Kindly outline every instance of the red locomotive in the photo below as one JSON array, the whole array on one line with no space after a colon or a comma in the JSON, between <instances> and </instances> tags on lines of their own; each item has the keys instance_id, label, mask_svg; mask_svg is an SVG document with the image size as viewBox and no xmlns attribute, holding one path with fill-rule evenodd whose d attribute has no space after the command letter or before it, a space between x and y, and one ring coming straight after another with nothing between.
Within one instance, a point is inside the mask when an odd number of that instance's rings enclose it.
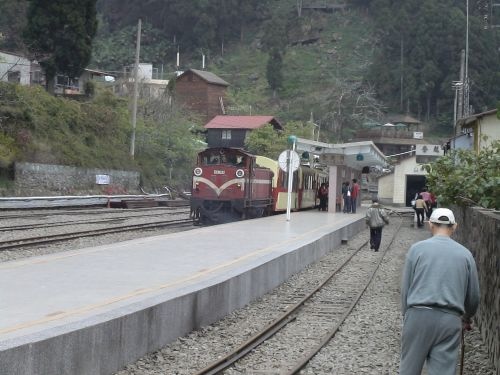
<instances>
[{"instance_id":1,"label":"red locomotive","mask_svg":"<svg viewBox=\"0 0 500 375\"><path fill-rule=\"evenodd\" d=\"M206 149L198 154L197 164L193 172L191 203L191 214L195 222L206 223L217 223L259 217L286 210L288 174L280 169L277 161L265 157L253 155L241 149L220 147ZM316 194L320 184L327 181L328 175L323 171L305 166L301 166L293 177L292 210L317 207L317 199Z\"/></svg>"},{"instance_id":2,"label":"red locomotive","mask_svg":"<svg viewBox=\"0 0 500 375\"><path fill-rule=\"evenodd\" d=\"M257 166L255 156L240 149L224 148L210 148L198 153L197 165L193 172L193 180L191 200L191 211L194 220L202 223L231 221L237 219L259 217L270 212L272 205L272 184L273 174L270 169Z\"/></svg>"}]
</instances>

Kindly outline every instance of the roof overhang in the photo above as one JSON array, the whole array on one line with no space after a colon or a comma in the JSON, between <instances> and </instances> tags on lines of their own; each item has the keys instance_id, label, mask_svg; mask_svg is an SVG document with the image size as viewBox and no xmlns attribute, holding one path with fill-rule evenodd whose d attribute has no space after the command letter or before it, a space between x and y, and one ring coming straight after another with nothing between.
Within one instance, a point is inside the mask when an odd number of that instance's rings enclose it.
<instances>
[{"instance_id":1,"label":"roof overhang","mask_svg":"<svg viewBox=\"0 0 500 375\"><path fill-rule=\"evenodd\" d=\"M355 142L338 144L332 144L314 141L297 137L296 147L297 151L302 152L306 151L312 153L320 155L332 154L337 155L343 155L344 159L344 165L356 169L361 169L367 166L384 166L388 165L386 157L376 146L372 141Z\"/></svg>"},{"instance_id":2,"label":"roof overhang","mask_svg":"<svg viewBox=\"0 0 500 375\"><path fill-rule=\"evenodd\" d=\"M467 127L471 125L476 122L483 117L487 116L494 115L497 113L497 109L493 109L493 110L486 111L481 113L471 115L471 116L463 118L457 120L457 125L462 128Z\"/></svg>"}]
</instances>

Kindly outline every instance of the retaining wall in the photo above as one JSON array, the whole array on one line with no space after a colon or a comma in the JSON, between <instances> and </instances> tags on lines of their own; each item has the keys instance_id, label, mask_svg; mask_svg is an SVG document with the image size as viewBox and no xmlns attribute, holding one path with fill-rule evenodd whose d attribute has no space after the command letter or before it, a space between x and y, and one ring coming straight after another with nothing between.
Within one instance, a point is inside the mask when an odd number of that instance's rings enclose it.
<instances>
[{"instance_id":1,"label":"retaining wall","mask_svg":"<svg viewBox=\"0 0 500 375\"><path fill-rule=\"evenodd\" d=\"M455 207L454 212L459 225L454 235L455 239L465 246L473 253L479 272L481 292L481 301L476 320L489 353L489 357L496 370L496 374L500 375L500 250L500 211L495 211L473 208Z\"/></svg>"},{"instance_id":2,"label":"retaining wall","mask_svg":"<svg viewBox=\"0 0 500 375\"><path fill-rule=\"evenodd\" d=\"M140 173L132 171L125 171L105 169L91 169L81 168L59 165L55 165L31 163L16 163L14 173L14 181L15 195L20 196L63 195L71 195L77 193L85 193L92 194L101 193L114 194L137 193L139 189L139 181ZM109 176L109 184L96 184L96 175Z\"/></svg>"}]
</instances>

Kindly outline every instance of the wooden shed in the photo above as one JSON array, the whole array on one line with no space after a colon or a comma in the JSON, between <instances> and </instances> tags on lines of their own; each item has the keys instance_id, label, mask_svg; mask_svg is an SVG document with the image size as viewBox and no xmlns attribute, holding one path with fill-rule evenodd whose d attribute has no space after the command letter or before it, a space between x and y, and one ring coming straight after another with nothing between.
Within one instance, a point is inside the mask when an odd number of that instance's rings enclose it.
<instances>
[{"instance_id":1,"label":"wooden shed","mask_svg":"<svg viewBox=\"0 0 500 375\"><path fill-rule=\"evenodd\" d=\"M224 114L224 104L226 100L226 90L229 85L227 82L213 73L194 69L190 69L177 76L175 90L176 99L181 106L198 113L203 117L203 121L207 121L218 115Z\"/></svg>"},{"instance_id":2,"label":"wooden shed","mask_svg":"<svg viewBox=\"0 0 500 375\"><path fill-rule=\"evenodd\" d=\"M204 126L207 130L207 139L208 147L228 147L243 148L247 134L253 130L260 128L268 124L271 124L275 130L282 130L283 128L280 122L274 116L222 116L220 115L215 117L208 123Z\"/></svg>"}]
</instances>

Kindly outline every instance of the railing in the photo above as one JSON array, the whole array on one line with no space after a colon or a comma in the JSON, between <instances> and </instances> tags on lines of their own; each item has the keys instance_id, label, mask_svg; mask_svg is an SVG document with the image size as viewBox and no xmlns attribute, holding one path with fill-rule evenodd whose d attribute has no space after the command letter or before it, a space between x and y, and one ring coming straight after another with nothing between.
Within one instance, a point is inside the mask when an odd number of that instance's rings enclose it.
<instances>
[{"instance_id":1,"label":"railing","mask_svg":"<svg viewBox=\"0 0 500 375\"><path fill-rule=\"evenodd\" d=\"M413 132L405 129L400 129L390 128L388 129L364 130L359 130L355 133L357 138L378 138L383 137L394 138L409 139L413 139Z\"/></svg>"}]
</instances>

